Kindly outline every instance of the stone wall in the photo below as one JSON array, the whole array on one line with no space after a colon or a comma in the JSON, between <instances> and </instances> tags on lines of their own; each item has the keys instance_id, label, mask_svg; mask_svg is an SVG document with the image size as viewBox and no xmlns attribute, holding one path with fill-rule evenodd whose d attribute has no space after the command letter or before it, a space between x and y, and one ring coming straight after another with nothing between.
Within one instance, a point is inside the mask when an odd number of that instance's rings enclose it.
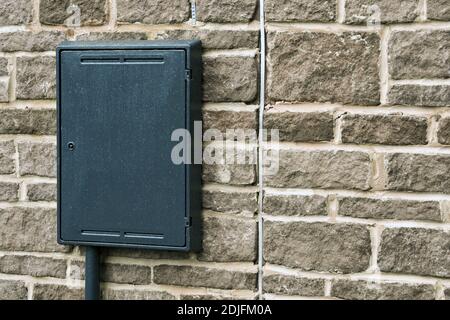
<instances>
[{"instance_id":1,"label":"stone wall","mask_svg":"<svg viewBox=\"0 0 450 320\"><path fill-rule=\"evenodd\" d=\"M450 81L450 5L447 0L265 0L267 48L264 123L258 123L260 44L257 0L196 0L197 22L191 20L191 3L187 0L1 0L0 5L0 299L77 299L83 296L83 249L76 247L64 247L56 244L55 186L55 46L63 40L187 39L201 38L204 48L204 126L210 128L281 129L280 169L276 175L262 177L257 166L204 166L204 233L203 252L196 254L117 249L103 249L103 295L104 299L244 299L293 297L297 298L388 299L450 299ZM80 9L80 19L73 19L73 11L66 11L72 4ZM262 235L258 229L260 217L264 219ZM257 265L261 256L265 265L261 268ZM262 242L263 252L258 252L258 241ZM263 197L258 197L261 186L264 190Z\"/></svg>"}]
</instances>

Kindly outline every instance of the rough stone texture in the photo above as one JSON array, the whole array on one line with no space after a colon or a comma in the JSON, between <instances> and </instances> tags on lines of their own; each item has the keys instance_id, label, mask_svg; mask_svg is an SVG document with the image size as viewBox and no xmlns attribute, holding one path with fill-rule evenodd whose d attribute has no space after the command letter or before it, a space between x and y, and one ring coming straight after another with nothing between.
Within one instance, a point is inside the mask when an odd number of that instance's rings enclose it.
<instances>
[{"instance_id":1,"label":"rough stone texture","mask_svg":"<svg viewBox=\"0 0 450 320\"><path fill-rule=\"evenodd\" d=\"M28 292L27 288L24 282L20 281L0 280L0 300L27 300L27 292Z\"/></svg>"},{"instance_id":2,"label":"rough stone texture","mask_svg":"<svg viewBox=\"0 0 450 320\"><path fill-rule=\"evenodd\" d=\"M54 183L34 183L32 184L28 184L27 187L27 196L30 201L56 201L57 195L56 184Z\"/></svg>"},{"instance_id":3,"label":"rough stone texture","mask_svg":"<svg viewBox=\"0 0 450 320\"><path fill-rule=\"evenodd\" d=\"M228 56L224 55L212 56L207 55L203 59L203 97L204 101L213 102L250 102L255 99L258 91L257 87L258 83L257 64L255 57L249 56ZM236 68L240 68L238 73Z\"/></svg>"},{"instance_id":4,"label":"rough stone texture","mask_svg":"<svg viewBox=\"0 0 450 320\"><path fill-rule=\"evenodd\" d=\"M394 229L385 229L382 234L378 260L378 264L381 271L397 273L408 273L427 276L432 276L450 278L450 234L444 231L416 228L396 228Z\"/></svg>"},{"instance_id":5,"label":"rough stone texture","mask_svg":"<svg viewBox=\"0 0 450 320\"><path fill-rule=\"evenodd\" d=\"M257 116L256 112L252 110L246 111L219 110L203 110L203 127L204 131L211 129L215 129L220 131L225 134L227 130L238 129L248 129L257 130Z\"/></svg>"},{"instance_id":6,"label":"rough stone texture","mask_svg":"<svg viewBox=\"0 0 450 320\"><path fill-rule=\"evenodd\" d=\"M244 30L178 30L166 30L157 32L154 38L163 40L170 39L187 40L194 39L198 39L202 41L202 47L205 49L219 49L258 48L259 44L259 31L255 30L254 31Z\"/></svg>"},{"instance_id":7,"label":"rough stone texture","mask_svg":"<svg viewBox=\"0 0 450 320\"><path fill-rule=\"evenodd\" d=\"M0 141L0 174L11 174L15 172L15 146L13 141L12 140L9 140L5 141Z\"/></svg>"},{"instance_id":8,"label":"rough stone texture","mask_svg":"<svg viewBox=\"0 0 450 320\"><path fill-rule=\"evenodd\" d=\"M0 3L0 25L11 25L28 24L32 22L33 14L33 2L29 0L2 0Z\"/></svg>"},{"instance_id":9,"label":"rough stone texture","mask_svg":"<svg viewBox=\"0 0 450 320\"><path fill-rule=\"evenodd\" d=\"M80 41L95 41L99 40L106 41L111 41L134 40L147 40L147 35L143 32L92 32L90 33L86 33L78 35L76 39Z\"/></svg>"},{"instance_id":10,"label":"rough stone texture","mask_svg":"<svg viewBox=\"0 0 450 320\"><path fill-rule=\"evenodd\" d=\"M42 31L38 32L22 31L15 32L10 32L0 33L0 51L6 52L25 51L53 51L59 43L66 39L65 33L61 31Z\"/></svg>"},{"instance_id":11,"label":"rough stone texture","mask_svg":"<svg viewBox=\"0 0 450 320\"><path fill-rule=\"evenodd\" d=\"M0 76L5 76L9 75L10 71L9 73L8 67L9 63L9 59L5 57L0 57ZM0 36L2 35L0 32Z\"/></svg>"},{"instance_id":12,"label":"rough stone texture","mask_svg":"<svg viewBox=\"0 0 450 320\"><path fill-rule=\"evenodd\" d=\"M413 22L420 16L419 0L403 0L399 1L385 0L346 0L345 11L346 9L346 17L345 22L351 24L368 24L372 25L375 23L398 23Z\"/></svg>"},{"instance_id":13,"label":"rough stone texture","mask_svg":"<svg viewBox=\"0 0 450 320\"><path fill-rule=\"evenodd\" d=\"M164 259L175 260L181 260L189 258L189 253L185 252L163 251L140 250L136 249L128 249L112 248L104 249L105 255L110 256L124 257L140 259L153 259L160 260Z\"/></svg>"},{"instance_id":14,"label":"rough stone texture","mask_svg":"<svg viewBox=\"0 0 450 320\"><path fill-rule=\"evenodd\" d=\"M171 1L163 0L117 0L117 19L119 23L133 23L156 24L170 24L183 22L188 20L190 16L190 6L188 0L169 0Z\"/></svg>"},{"instance_id":15,"label":"rough stone texture","mask_svg":"<svg viewBox=\"0 0 450 320\"><path fill-rule=\"evenodd\" d=\"M402 283L376 282L359 280L334 280L332 286L331 296L344 299L353 300L435 300L434 285L424 284L412 284Z\"/></svg>"},{"instance_id":16,"label":"rough stone texture","mask_svg":"<svg viewBox=\"0 0 450 320\"><path fill-rule=\"evenodd\" d=\"M104 265L101 275L102 277L102 281L107 282L119 283L139 285L140 284L151 284L152 280L151 279L152 272L151 267L138 265L122 264L108 264L110 263Z\"/></svg>"},{"instance_id":17,"label":"rough stone texture","mask_svg":"<svg viewBox=\"0 0 450 320\"><path fill-rule=\"evenodd\" d=\"M35 277L43 277L66 278L67 261L63 259L57 259L41 257L27 256L8 255L0 257L0 272L3 273L10 274L29 275Z\"/></svg>"},{"instance_id":18,"label":"rough stone texture","mask_svg":"<svg viewBox=\"0 0 450 320\"><path fill-rule=\"evenodd\" d=\"M56 92L56 84L55 57L50 56L30 57L23 56L17 58L17 83L16 94L18 99L54 99Z\"/></svg>"},{"instance_id":19,"label":"rough stone texture","mask_svg":"<svg viewBox=\"0 0 450 320\"><path fill-rule=\"evenodd\" d=\"M199 21L224 23L231 22L247 22L251 20L256 12L257 0L196 0L197 8L197 18Z\"/></svg>"},{"instance_id":20,"label":"rough stone texture","mask_svg":"<svg viewBox=\"0 0 450 320\"><path fill-rule=\"evenodd\" d=\"M450 288L446 288L448 289L445 289L444 293L445 297L446 300L450 300Z\"/></svg>"},{"instance_id":21,"label":"rough stone texture","mask_svg":"<svg viewBox=\"0 0 450 320\"><path fill-rule=\"evenodd\" d=\"M446 118L442 118L439 122L439 126L437 136L438 134L438 139L439 143L446 145L450 145L450 117L444 117Z\"/></svg>"},{"instance_id":22,"label":"rough stone texture","mask_svg":"<svg viewBox=\"0 0 450 320\"><path fill-rule=\"evenodd\" d=\"M299 222L280 222L266 221L264 235L264 257L266 262L296 268L307 271L311 270L338 273L356 273L365 271L369 267L369 263L371 252L371 243L369 230L366 226L349 224L311 223Z\"/></svg>"},{"instance_id":23,"label":"rough stone texture","mask_svg":"<svg viewBox=\"0 0 450 320\"><path fill-rule=\"evenodd\" d=\"M56 110L52 109L42 109L37 110L33 109L0 109L0 134L22 134L45 135L54 135L56 132Z\"/></svg>"},{"instance_id":24,"label":"rough stone texture","mask_svg":"<svg viewBox=\"0 0 450 320\"><path fill-rule=\"evenodd\" d=\"M180 296L180 300L201 300L199 301L206 300L252 300L255 298L250 296L246 297L236 296L238 297L232 296L234 295L220 294L215 293L213 294L181 294Z\"/></svg>"},{"instance_id":25,"label":"rough stone texture","mask_svg":"<svg viewBox=\"0 0 450 320\"><path fill-rule=\"evenodd\" d=\"M10 79L9 77L5 77L7 78L0 79L0 102L8 102L9 100L9 85Z\"/></svg>"},{"instance_id":26,"label":"rough stone texture","mask_svg":"<svg viewBox=\"0 0 450 320\"><path fill-rule=\"evenodd\" d=\"M237 213L254 214L257 210L258 206L257 197L257 193L254 191L229 191L225 189L223 190L203 190L202 195L203 208L208 209L215 211L222 212L237 214Z\"/></svg>"},{"instance_id":27,"label":"rough stone texture","mask_svg":"<svg viewBox=\"0 0 450 320\"><path fill-rule=\"evenodd\" d=\"M213 182L236 185L250 185L255 183L256 179L255 166L250 164L242 165L234 164L236 165L224 165L220 164L214 165L209 165L203 164L203 182Z\"/></svg>"},{"instance_id":28,"label":"rough stone texture","mask_svg":"<svg viewBox=\"0 0 450 320\"><path fill-rule=\"evenodd\" d=\"M322 196L315 195L311 196L296 195L274 194L266 191L263 201L263 210L265 214L275 215L298 216L318 216L327 215L327 198Z\"/></svg>"},{"instance_id":29,"label":"rough stone texture","mask_svg":"<svg viewBox=\"0 0 450 320\"><path fill-rule=\"evenodd\" d=\"M440 204L438 201L419 201L407 200L385 199L355 198L343 198L339 200L339 209L338 214L344 216L349 216L357 218L382 219L413 220L419 220L442 221L441 215Z\"/></svg>"},{"instance_id":30,"label":"rough stone texture","mask_svg":"<svg viewBox=\"0 0 450 320\"><path fill-rule=\"evenodd\" d=\"M387 176L386 186L388 190L431 192L437 192L450 193L450 181L448 178L448 172L450 172L450 155L432 155L410 154L396 153L386 155L385 164Z\"/></svg>"},{"instance_id":31,"label":"rough stone texture","mask_svg":"<svg viewBox=\"0 0 450 320\"><path fill-rule=\"evenodd\" d=\"M332 22L336 19L337 3L333 0L267 0L265 4L266 21L281 22Z\"/></svg>"},{"instance_id":32,"label":"rough stone texture","mask_svg":"<svg viewBox=\"0 0 450 320\"><path fill-rule=\"evenodd\" d=\"M321 279L315 279L300 277L283 275L279 274L272 274L270 275L265 275L263 279L263 287L265 292L270 293L285 295L289 295L309 297L319 297L324 295L325 280Z\"/></svg>"},{"instance_id":33,"label":"rough stone texture","mask_svg":"<svg viewBox=\"0 0 450 320\"><path fill-rule=\"evenodd\" d=\"M72 18L76 19L78 18L81 26L86 26L88 25L93 26L106 24L108 21L108 11L107 0L60 0L56 1L52 0L40 0L40 23L48 25L60 25L62 24L70 26ZM71 5L74 5L78 7L80 16L78 16L76 11L70 9Z\"/></svg>"},{"instance_id":34,"label":"rough stone texture","mask_svg":"<svg viewBox=\"0 0 450 320\"><path fill-rule=\"evenodd\" d=\"M19 171L22 176L32 175L50 177L56 177L56 145L52 143L43 143L25 142L23 143L19 143L18 147L19 153Z\"/></svg>"},{"instance_id":35,"label":"rough stone texture","mask_svg":"<svg viewBox=\"0 0 450 320\"><path fill-rule=\"evenodd\" d=\"M233 218L225 218L221 217L205 216L203 222L203 244L201 253L199 255L198 259L204 261L226 262L249 261L255 261L257 253L257 224L254 220Z\"/></svg>"},{"instance_id":36,"label":"rough stone texture","mask_svg":"<svg viewBox=\"0 0 450 320\"><path fill-rule=\"evenodd\" d=\"M269 112L264 113L264 128L268 130L275 129L279 129L279 141L304 142L329 141L333 139L334 135L333 128L334 122L332 113L326 112L321 112L317 113L313 112Z\"/></svg>"},{"instance_id":37,"label":"rough stone texture","mask_svg":"<svg viewBox=\"0 0 450 320\"><path fill-rule=\"evenodd\" d=\"M37 208L17 207L0 208L0 250L7 251L49 252L68 252L72 248L57 245L56 240L56 209Z\"/></svg>"},{"instance_id":38,"label":"rough stone texture","mask_svg":"<svg viewBox=\"0 0 450 320\"><path fill-rule=\"evenodd\" d=\"M390 74L393 79L424 79L429 78L433 79L444 78L450 78L450 57L448 53L450 46L450 31L426 31L416 32L401 31L395 32L391 35L389 46L389 58Z\"/></svg>"},{"instance_id":39,"label":"rough stone texture","mask_svg":"<svg viewBox=\"0 0 450 320\"><path fill-rule=\"evenodd\" d=\"M280 161L278 174L265 177L266 186L277 187L321 188L346 189L355 189L366 190L370 188L369 184L370 176L370 160L369 155L361 152L329 151L307 151L281 150L279 154Z\"/></svg>"},{"instance_id":40,"label":"rough stone texture","mask_svg":"<svg viewBox=\"0 0 450 320\"><path fill-rule=\"evenodd\" d=\"M379 115L357 114L347 114L342 116L341 129L342 143L365 144L405 145L422 145L427 144L427 136L428 122L427 118L422 117L395 115Z\"/></svg>"},{"instance_id":41,"label":"rough stone texture","mask_svg":"<svg viewBox=\"0 0 450 320\"><path fill-rule=\"evenodd\" d=\"M84 289L80 288L67 287L67 286L55 284L35 284L33 292L33 300L84 300Z\"/></svg>"},{"instance_id":42,"label":"rough stone texture","mask_svg":"<svg viewBox=\"0 0 450 320\"><path fill-rule=\"evenodd\" d=\"M18 183L8 182L0 182L0 201L17 201L18 199L18 195L19 185Z\"/></svg>"},{"instance_id":43,"label":"rough stone texture","mask_svg":"<svg viewBox=\"0 0 450 320\"><path fill-rule=\"evenodd\" d=\"M222 289L241 289L254 290L256 287L257 276L256 272L235 271L220 269L197 266L185 266L163 265L154 267L154 282L158 284L163 284L196 287L206 287Z\"/></svg>"},{"instance_id":44,"label":"rough stone texture","mask_svg":"<svg viewBox=\"0 0 450 320\"><path fill-rule=\"evenodd\" d=\"M449 0L428 0L427 3L427 17L430 21L431 20L450 21L450 7L448 1Z\"/></svg>"},{"instance_id":45,"label":"rough stone texture","mask_svg":"<svg viewBox=\"0 0 450 320\"><path fill-rule=\"evenodd\" d=\"M347 32L336 34L316 32L273 31L268 33L268 94L270 99L278 101L325 102L332 102L348 104L375 105L380 104L380 90L378 64L380 50L379 46L380 42L379 36L374 33L367 33Z\"/></svg>"},{"instance_id":46,"label":"rough stone texture","mask_svg":"<svg viewBox=\"0 0 450 320\"><path fill-rule=\"evenodd\" d=\"M175 296L167 292L161 291L151 291L133 290L104 289L102 292L102 300L176 300Z\"/></svg>"},{"instance_id":47,"label":"rough stone texture","mask_svg":"<svg viewBox=\"0 0 450 320\"><path fill-rule=\"evenodd\" d=\"M450 107L450 86L444 85L393 85L389 92L388 98L390 104L430 107Z\"/></svg>"}]
</instances>

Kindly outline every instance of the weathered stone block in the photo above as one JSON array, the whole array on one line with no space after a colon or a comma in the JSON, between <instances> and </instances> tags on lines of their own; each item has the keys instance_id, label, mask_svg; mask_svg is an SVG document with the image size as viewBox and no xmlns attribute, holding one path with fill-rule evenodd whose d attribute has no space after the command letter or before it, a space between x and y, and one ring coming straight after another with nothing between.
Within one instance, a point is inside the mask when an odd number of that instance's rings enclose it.
<instances>
[{"instance_id":1,"label":"weathered stone block","mask_svg":"<svg viewBox=\"0 0 450 320\"><path fill-rule=\"evenodd\" d=\"M150 259L161 260L165 259L174 260L181 260L189 258L189 253L185 252L163 251L142 250L134 249L107 248L104 253L108 256L122 257L126 257L140 259Z\"/></svg>"},{"instance_id":2,"label":"weathered stone block","mask_svg":"<svg viewBox=\"0 0 450 320\"><path fill-rule=\"evenodd\" d=\"M10 182L0 182L0 201L17 201L18 199L18 195L19 185L18 183Z\"/></svg>"},{"instance_id":3,"label":"weathered stone block","mask_svg":"<svg viewBox=\"0 0 450 320\"><path fill-rule=\"evenodd\" d=\"M56 145L52 143L44 143L24 142L19 144L18 148L19 152L19 169L20 174L24 176L29 175L33 175L49 177L56 177Z\"/></svg>"},{"instance_id":4,"label":"weathered stone block","mask_svg":"<svg viewBox=\"0 0 450 320\"><path fill-rule=\"evenodd\" d=\"M427 118L423 117L419 117L396 115L380 115L358 114L349 114L342 116L341 129L342 143L367 144L407 145L422 145L427 144L427 133L428 125Z\"/></svg>"},{"instance_id":5,"label":"weathered stone block","mask_svg":"<svg viewBox=\"0 0 450 320\"><path fill-rule=\"evenodd\" d=\"M0 112L0 134L21 134L44 135L54 135L56 132L56 110L52 109L2 109Z\"/></svg>"},{"instance_id":6,"label":"weathered stone block","mask_svg":"<svg viewBox=\"0 0 450 320\"><path fill-rule=\"evenodd\" d=\"M264 213L272 215L301 216L316 216L327 215L327 198L322 196L315 195L313 196L293 195L279 194L266 192L263 201L263 209Z\"/></svg>"},{"instance_id":7,"label":"weathered stone block","mask_svg":"<svg viewBox=\"0 0 450 320\"><path fill-rule=\"evenodd\" d=\"M387 176L386 186L388 190L410 191L429 192L435 192L450 193L450 181L448 178L448 172L450 172L450 155L429 155L396 153L386 155L385 165Z\"/></svg>"},{"instance_id":8,"label":"weathered stone block","mask_svg":"<svg viewBox=\"0 0 450 320\"><path fill-rule=\"evenodd\" d=\"M235 271L197 266L161 265L154 267L154 282L158 284L163 284L196 287L205 287L223 289L239 289L256 290L256 284L257 276L256 272L242 271Z\"/></svg>"},{"instance_id":9,"label":"weathered stone block","mask_svg":"<svg viewBox=\"0 0 450 320\"><path fill-rule=\"evenodd\" d=\"M420 220L441 221L441 216L440 203L437 201L421 201L407 200L385 199L355 198L343 198L339 200L339 209L338 214L344 216L349 216L357 218L382 219L413 220Z\"/></svg>"},{"instance_id":10,"label":"weathered stone block","mask_svg":"<svg viewBox=\"0 0 450 320\"><path fill-rule=\"evenodd\" d=\"M254 214L257 210L258 206L257 199L257 192L252 190L248 191L241 190L237 191L229 191L226 189L222 190L203 190L202 194L203 208L212 210L214 211L230 213L243 213Z\"/></svg>"},{"instance_id":11,"label":"weathered stone block","mask_svg":"<svg viewBox=\"0 0 450 320\"><path fill-rule=\"evenodd\" d=\"M33 292L33 300L84 300L84 292L83 288L68 287L64 285L52 284L35 284Z\"/></svg>"},{"instance_id":12,"label":"weathered stone block","mask_svg":"<svg viewBox=\"0 0 450 320\"><path fill-rule=\"evenodd\" d=\"M188 20L190 15L190 6L188 0L143 0L117 0L117 19L119 23L133 23L156 24L167 24L180 23Z\"/></svg>"},{"instance_id":13,"label":"weathered stone block","mask_svg":"<svg viewBox=\"0 0 450 320\"><path fill-rule=\"evenodd\" d=\"M271 100L280 101L325 102L365 105L378 105L380 101L380 85L378 65L380 50L380 40L378 35L374 33L345 32L337 34L317 32L272 31L268 33L268 95Z\"/></svg>"},{"instance_id":14,"label":"weathered stone block","mask_svg":"<svg viewBox=\"0 0 450 320\"><path fill-rule=\"evenodd\" d=\"M54 183L34 183L32 184L28 184L27 187L27 196L30 201L56 201L57 195L56 184Z\"/></svg>"},{"instance_id":15,"label":"weathered stone block","mask_svg":"<svg viewBox=\"0 0 450 320\"><path fill-rule=\"evenodd\" d=\"M256 260L257 250L257 223L253 220L246 219L205 216L203 222L203 242L202 251L199 255L198 259L204 261L228 262L249 261L251 262Z\"/></svg>"},{"instance_id":16,"label":"weathered stone block","mask_svg":"<svg viewBox=\"0 0 450 320\"><path fill-rule=\"evenodd\" d=\"M372 25L375 23L384 23L388 24L393 23L398 23L413 22L420 16L419 0L404 0L400 1L384 0L347 0L345 4L346 17L345 22L349 24L367 24Z\"/></svg>"},{"instance_id":17,"label":"weathered stone block","mask_svg":"<svg viewBox=\"0 0 450 320\"><path fill-rule=\"evenodd\" d=\"M438 138L439 144L450 145L450 117L444 117L439 121L438 134L437 132Z\"/></svg>"},{"instance_id":18,"label":"weathered stone block","mask_svg":"<svg viewBox=\"0 0 450 320\"><path fill-rule=\"evenodd\" d=\"M9 59L5 57L0 57L0 76L8 76L10 72L9 69ZM1 33L0 35L1 37Z\"/></svg>"},{"instance_id":19,"label":"weathered stone block","mask_svg":"<svg viewBox=\"0 0 450 320\"><path fill-rule=\"evenodd\" d=\"M320 271L336 273L356 273L365 271L369 266L371 251L371 246L370 233L367 227L362 225L319 223L291 222L282 222L266 221L264 235L264 257L266 262L300 269L308 271Z\"/></svg>"},{"instance_id":20,"label":"weathered stone block","mask_svg":"<svg viewBox=\"0 0 450 320\"><path fill-rule=\"evenodd\" d=\"M29 275L35 277L45 277L64 278L66 277L67 261L63 259L56 259L43 257L27 256L8 255L0 257L0 273L23 275Z\"/></svg>"},{"instance_id":21,"label":"weathered stone block","mask_svg":"<svg viewBox=\"0 0 450 320\"><path fill-rule=\"evenodd\" d=\"M431 20L448 21L450 21L450 8L449 4L447 0L428 0L427 3L427 18Z\"/></svg>"},{"instance_id":22,"label":"weathered stone block","mask_svg":"<svg viewBox=\"0 0 450 320\"><path fill-rule=\"evenodd\" d=\"M378 282L358 280L335 280L332 285L331 296L344 299L353 300L434 300L434 286L429 284L414 284L391 282Z\"/></svg>"},{"instance_id":23,"label":"weathered stone block","mask_svg":"<svg viewBox=\"0 0 450 320\"><path fill-rule=\"evenodd\" d=\"M111 289L110 288L102 290L102 300L176 300L175 296L167 292L161 291L136 290L134 290Z\"/></svg>"},{"instance_id":24,"label":"weathered stone block","mask_svg":"<svg viewBox=\"0 0 450 320\"><path fill-rule=\"evenodd\" d=\"M183 40L198 39L202 41L202 47L205 49L219 49L258 48L259 44L259 32L256 30L188 30L177 29L173 30L166 30L157 32L154 39L160 39L164 40L169 39L176 39Z\"/></svg>"},{"instance_id":25,"label":"weathered stone block","mask_svg":"<svg viewBox=\"0 0 450 320\"><path fill-rule=\"evenodd\" d=\"M264 275L263 282L263 287L265 292L284 295L310 297L319 297L324 295L325 279L320 279L291 276L284 275L278 274L271 274L269 275Z\"/></svg>"},{"instance_id":26,"label":"weathered stone block","mask_svg":"<svg viewBox=\"0 0 450 320\"><path fill-rule=\"evenodd\" d=\"M102 25L108 22L108 0L60 0L56 1L52 0L41 0L39 9L40 11L40 23L48 25L57 25L78 26L77 23L81 26L88 26Z\"/></svg>"},{"instance_id":27,"label":"weathered stone block","mask_svg":"<svg viewBox=\"0 0 450 320\"><path fill-rule=\"evenodd\" d=\"M333 125L334 126L333 114L328 112L298 112L280 111L273 109L274 111L270 110L264 114L264 128L268 130L275 129L279 129L279 137L280 141L299 142L305 142L328 141L332 140L334 137Z\"/></svg>"},{"instance_id":28,"label":"weathered stone block","mask_svg":"<svg viewBox=\"0 0 450 320\"><path fill-rule=\"evenodd\" d=\"M0 300L27 300L27 296L28 290L24 282L20 281L2 280L0 280Z\"/></svg>"},{"instance_id":29,"label":"weathered stone block","mask_svg":"<svg viewBox=\"0 0 450 320\"><path fill-rule=\"evenodd\" d=\"M108 282L128 284L139 285L149 284L152 282L151 278L152 272L151 267L147 266L126 264L108 263L103 265L103 269L101 273L103 283L104 282Z\"/></svg>"},{"instance_id":30,"label":"weathered stone block","mask_svg":"<svg viewBox=\"0 0 450 320\"><path fill-rule=\"evenodd\" d=\"M143 32L92 32L90 33L86 33L78 35L76 39L80 41L99 41L97 40L106 41L111 41L134 40L147 40L147 35Z\"/></svg>"},{"instance_id":31,"label":"weathered stone block","mask_svg":"<svg viewBox=\"0 0 450 320\"><path fill-rule=\"evenodd\" d=\"M17 58L17 83L16 94L18 99L54 99L56 92L56 84L55 57L50 56L30 57L25 56Z\"/></svg>"},{"instance_id":32,"label":"weathered stone block","mask_svg":"<svg viewBox=\"0 0 450 320\"><path fill-rule=\"evenodd\" d=\"M10 140L6 140L8 141L0 141L0 174L11 174L15 172L15 148L14 141Z\"/></svg>"},{"instance_id":33,"label":"weathered stone block","mask_svg":"<svg viewBox=\"0 0 450 320\"><path fill-rule=\"evenodd\" d=\"M9 87L10 77L0 78L0 102L8 102L9 100Z\"/></svg>"},{"instance_id":34,"label":"weathered stone block","mask_svg":"<svg viewBox=\"0 0 450 320\"><path fill-rule=\"evenodd\" d=\"M388 95L389 103L393 105L407 105L412 106L435 107L450 107L450 86L442 85L395 85L391 87Z\"/></svg>"},{"instance_id":35,"label":"weathered stone block","mask_svg":"<svg viewBox=\"0 0 450 320\"><path fill-rule=\"evenodd\" d=\"M42 31L38 32L24 31L18 31L16 32L10 32L0 33L0 51L6 52L25 51L32 51L30 52L39 51L50 51L55 50L56 46L61 42L66 39L65 33L61 31Z\"/></svg>"},{"instance_id":36,"label":"weathered stone block","mask_svg":"<svg viewBox=\"0 0 450 320\"><path fill-rule=\"evenodd\" d=\"M203 97L204 101L213 102L250 102L255 99L258 91L257 85L258 81L257 65L256 58L252 56L228 56L224 55L212 56L206 55L203 59Z\"/></svg>"},{"instance_id":37,"label":"weathered stone block","mask_svg":"<svg viewBox=\"0 0 450 320\"><path fill-rule=\"evenodd\" d=\"M447 50L450 46L450 31L399 31L392 34L390 39L389 48L389 58L390 74L393 79L424 79L429 78L433 79L444 78L450 78L450 57Z\"/></svg>"},{"instance_id":38,"label":"weathered stone block","mask_svg":"<svg viewBox=\"0 0 450 320\"><path fill-rule=\"evenodd\" d=\"M33 2L29 0L2 0L0 3L0 25L11 25L28 24L32 22L33 14Z\"/></svg>"},{"instance_id":39,"label":"weathered stone block","mask_svg":"<svg viewBox=\"0 0 450 320\"><path fill-rule=\"evenodd\" d=\"M385 272L400 273L406 273L420 275L450 278L450 233L443 231L418 228L389 228L382 231L380 250L379 248L378 264L381 270Z\"/></svg>"},{"instance_id":40,"label":"weathered stone block","mask_svg":"<svg viewBox=\"0 0 450 320\"><path fill-rule=\"evenodd\" d=\"M0 250L9 251L47 252L67 252L71 250L71 247L57 245L56 240L56 210L43 208L19 207L8 207L0 209L0 240Z\"/></svg>"},{"instance_id":41,"label":"weathered stone block","mask_svg":"<svg viewBox=\"0 0 450 320\"><path fill-rule=\"evenodd\" d=\"M369 183L371 170L369 155L361 152L329 151L307 151L281 150L279 154L279 169L277 174L264 177L267 186L276 187L322 188L345 189L353 189L368 190L370 187Z\"/></svg>"},{"instance_id":42,"label":"weathered stone block","mask_svg":"<svg viewBox=\"0 0 450 320\"><path fill-rule=\"evenodd\" d=\"M257 5L257 0L197 0L197 19L206 22L217 22L221 23L234 22L247 22L251 20L255 13Z\"/></svg>"},{"instance_id":43,"label":"weathered stone block","mask_svg":"<svg viewBox=\"0 0 450 320\"><path fill-rule=\"evenodd\" d=\"M336 18L336 14L337 10L336 1L330 0L267 0L265 3L266 21L279 22L333 22Z\"/></svg>"},{"instance_id":44,"label":"weathered stone block","mask_svg":"<svg viewBox=\"0 0 450 320\"><path fill-rule=\"evenodd\" d=\"M214 129L218 130L223 133L225 139L225 134L227 130L239 129L243 129L245 130L250 129L256 132L257 128L257 114L254 109L248 108L250 110L228 110L227 111L225 107L220 109L203 109L203 130Z\"/></svg>"}]
</instances>

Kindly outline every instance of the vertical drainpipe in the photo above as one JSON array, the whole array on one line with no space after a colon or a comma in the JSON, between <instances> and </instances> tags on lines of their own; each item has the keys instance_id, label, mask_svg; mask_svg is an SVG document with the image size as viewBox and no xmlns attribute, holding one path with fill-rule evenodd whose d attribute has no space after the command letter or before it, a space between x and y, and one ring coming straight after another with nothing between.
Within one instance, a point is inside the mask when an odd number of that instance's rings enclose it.
<instances>
[{"instance_id":1,"label":"vertical drainpipe","mask_svg":"<svg viewBox=\"0 0 450 320\"><path fill-rule=\"evenodd\" d=\"M264 123L265 95L265 80L266 76L265 71L266 48L265 19L265 4L264 0L259 0L259 9L260 13L259 17L260 23L260 95L259 118L259 134L258 141L259 145L258 152L258 169L259 175L258 179L259 183L258 212L258 293L259 299L263 299L263 223L263 182L263 159L263 145L264 139L263 135Z\"/></svg>"}]
</instances>

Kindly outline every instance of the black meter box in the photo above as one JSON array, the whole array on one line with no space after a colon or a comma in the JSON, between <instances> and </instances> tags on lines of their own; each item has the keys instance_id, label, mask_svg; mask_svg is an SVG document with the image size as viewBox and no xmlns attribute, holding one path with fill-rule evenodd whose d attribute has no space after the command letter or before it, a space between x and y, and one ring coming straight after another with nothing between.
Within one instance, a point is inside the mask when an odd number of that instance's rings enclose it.
<instances>
[{"instance_id":1,"label":"black meter box","mask_svg":"<svg viewBox=\"0 0 450 320\"><path fill-rule=\"evenodd\" d=\"M58 240L59 244L142 248L183 251L199 251L201 244L201 166L192 164L175 164L172 160L172 149L181 142L170 139L175 129L186 129L191 135L193 140L194 121L201 121L201 43L197 41L127 41L123 42L63 42L57 49L58 169ZM185 139L186 145L193 153L194 141L189 145Z\"/></svg>"}]
</instances>

